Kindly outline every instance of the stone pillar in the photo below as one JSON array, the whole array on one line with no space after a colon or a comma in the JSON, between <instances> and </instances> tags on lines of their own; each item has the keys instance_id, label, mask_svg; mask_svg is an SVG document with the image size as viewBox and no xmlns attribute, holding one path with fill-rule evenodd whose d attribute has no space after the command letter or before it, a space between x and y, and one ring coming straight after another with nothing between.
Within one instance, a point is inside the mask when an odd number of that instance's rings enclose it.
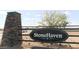
<instances>
[{"instance_id":1,"label":"stone pillar","mask_svg":"<svg viewBox=\"0 0 79 59\"><path fill-rule=\"evenodd\" d=\"M22 31L21 30L19 31L18 29L21 29L21 14L16 12L8 12L6 19L4 30L2 39L1 46L5 48L20 48L21 47L21 43L23 42L19 41L22 39ZM19 35L20 35L20 36L19 37Z\"/></svg>"}]
</instances>

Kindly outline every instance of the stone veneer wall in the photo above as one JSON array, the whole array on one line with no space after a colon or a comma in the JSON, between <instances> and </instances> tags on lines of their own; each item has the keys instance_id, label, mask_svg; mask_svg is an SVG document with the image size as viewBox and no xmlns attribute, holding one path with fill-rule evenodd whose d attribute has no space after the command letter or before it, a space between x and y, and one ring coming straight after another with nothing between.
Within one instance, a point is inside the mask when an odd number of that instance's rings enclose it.
<instances>
[{"instance_id":1,"label":"stone veneer wall","mask_svg":"<svg viewBox=\"0 0 79 59\"><path fill-rule=\"evenodd\" d=\"M19 31L18 29L21 29L21 14L17 12L8 12L6 19L4 30L2 39L1 44L2 47L7 48L20 48L21 46L22 41L21 43L21 41L18 41L22 39L22 31L21 30ZM19 35L20 35L20 36L19 37Z\"/></svg>"}]
</instances>

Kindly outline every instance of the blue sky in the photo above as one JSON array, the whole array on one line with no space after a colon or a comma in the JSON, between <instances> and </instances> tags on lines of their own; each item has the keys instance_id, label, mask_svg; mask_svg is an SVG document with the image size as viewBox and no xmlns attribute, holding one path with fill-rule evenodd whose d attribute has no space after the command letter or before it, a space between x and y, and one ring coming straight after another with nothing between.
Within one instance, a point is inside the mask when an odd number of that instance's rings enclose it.
<instances>
[{"instance_id":1,"label":"blue sky","mask_svg":"<svg viewBox=\"0 0 79 59\"><path fill-rule=\"evenodd\" d=\"M21 16L22 26L37 26L38 25L38 21L39 23L42 19L42 17L46 10L19 10L17 11L16 9L17 12L21 13ZM79 10L68 10L70 11L66 10L62 10L59 12L62 12L66 14L68 18L69 24L70 25L79 25ZM5 23L7 12L13 12L9 10L8 11L6 10L2 11L4 10L0 11L0 28L3 28ZM49 10L47 10L47 11L51 11ZM53 9L52 11L54 11Z\"/></svg>"}]
</instances>

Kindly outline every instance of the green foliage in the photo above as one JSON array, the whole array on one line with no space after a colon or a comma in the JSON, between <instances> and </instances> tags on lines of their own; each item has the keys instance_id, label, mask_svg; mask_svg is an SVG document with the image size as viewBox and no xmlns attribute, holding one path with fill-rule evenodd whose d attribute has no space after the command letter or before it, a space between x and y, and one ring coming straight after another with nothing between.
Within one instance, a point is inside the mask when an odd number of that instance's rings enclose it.
<instances>
[{"instance_id":1,"label":"green foliage","mask_svg":"<svg viewBox=\"0 0 79 59\"><path fill-rule=\"evenodd\" d=\"M40 23L39 21L39 26L46 26L59 27L65 27L68 23L66 14L60 12L54 11L56 12L46 12L43 17L43 19Z\"/></svg>"}]
</instances>

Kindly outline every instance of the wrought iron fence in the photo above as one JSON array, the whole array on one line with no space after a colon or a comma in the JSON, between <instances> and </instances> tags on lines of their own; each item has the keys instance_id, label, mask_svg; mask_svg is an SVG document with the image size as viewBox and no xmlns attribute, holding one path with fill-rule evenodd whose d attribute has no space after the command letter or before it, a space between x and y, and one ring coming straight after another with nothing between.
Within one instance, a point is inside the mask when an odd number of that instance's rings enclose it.
<instances>
[{"instance_id":1,"label":"wrought iron fence","mask_svg":"<svg viewBox=\"0 0 79 59\"><path fill-rule=\"evenodd\" d=\"M51 26L22 26L22 29L17 29L20 30L28 32L27 31L27 30L31 30L31 31L36 29L45 28L54 28ZM79 32L79 25L68 25L68 26L64 28L64 27L59 28L59 29L63 29L64 31L73 32ZM69 42L63 41L65 42L45 42L48 43L61 43L74 44L79 44L79 42ZM20 41L31 42L39 42L41 41L28 40L22 40ZM70 34L69 37L79 37L79 33L78 35ZM29 36L29 34L22 34L22 36Z\"/></svg>"}]
</instances>

